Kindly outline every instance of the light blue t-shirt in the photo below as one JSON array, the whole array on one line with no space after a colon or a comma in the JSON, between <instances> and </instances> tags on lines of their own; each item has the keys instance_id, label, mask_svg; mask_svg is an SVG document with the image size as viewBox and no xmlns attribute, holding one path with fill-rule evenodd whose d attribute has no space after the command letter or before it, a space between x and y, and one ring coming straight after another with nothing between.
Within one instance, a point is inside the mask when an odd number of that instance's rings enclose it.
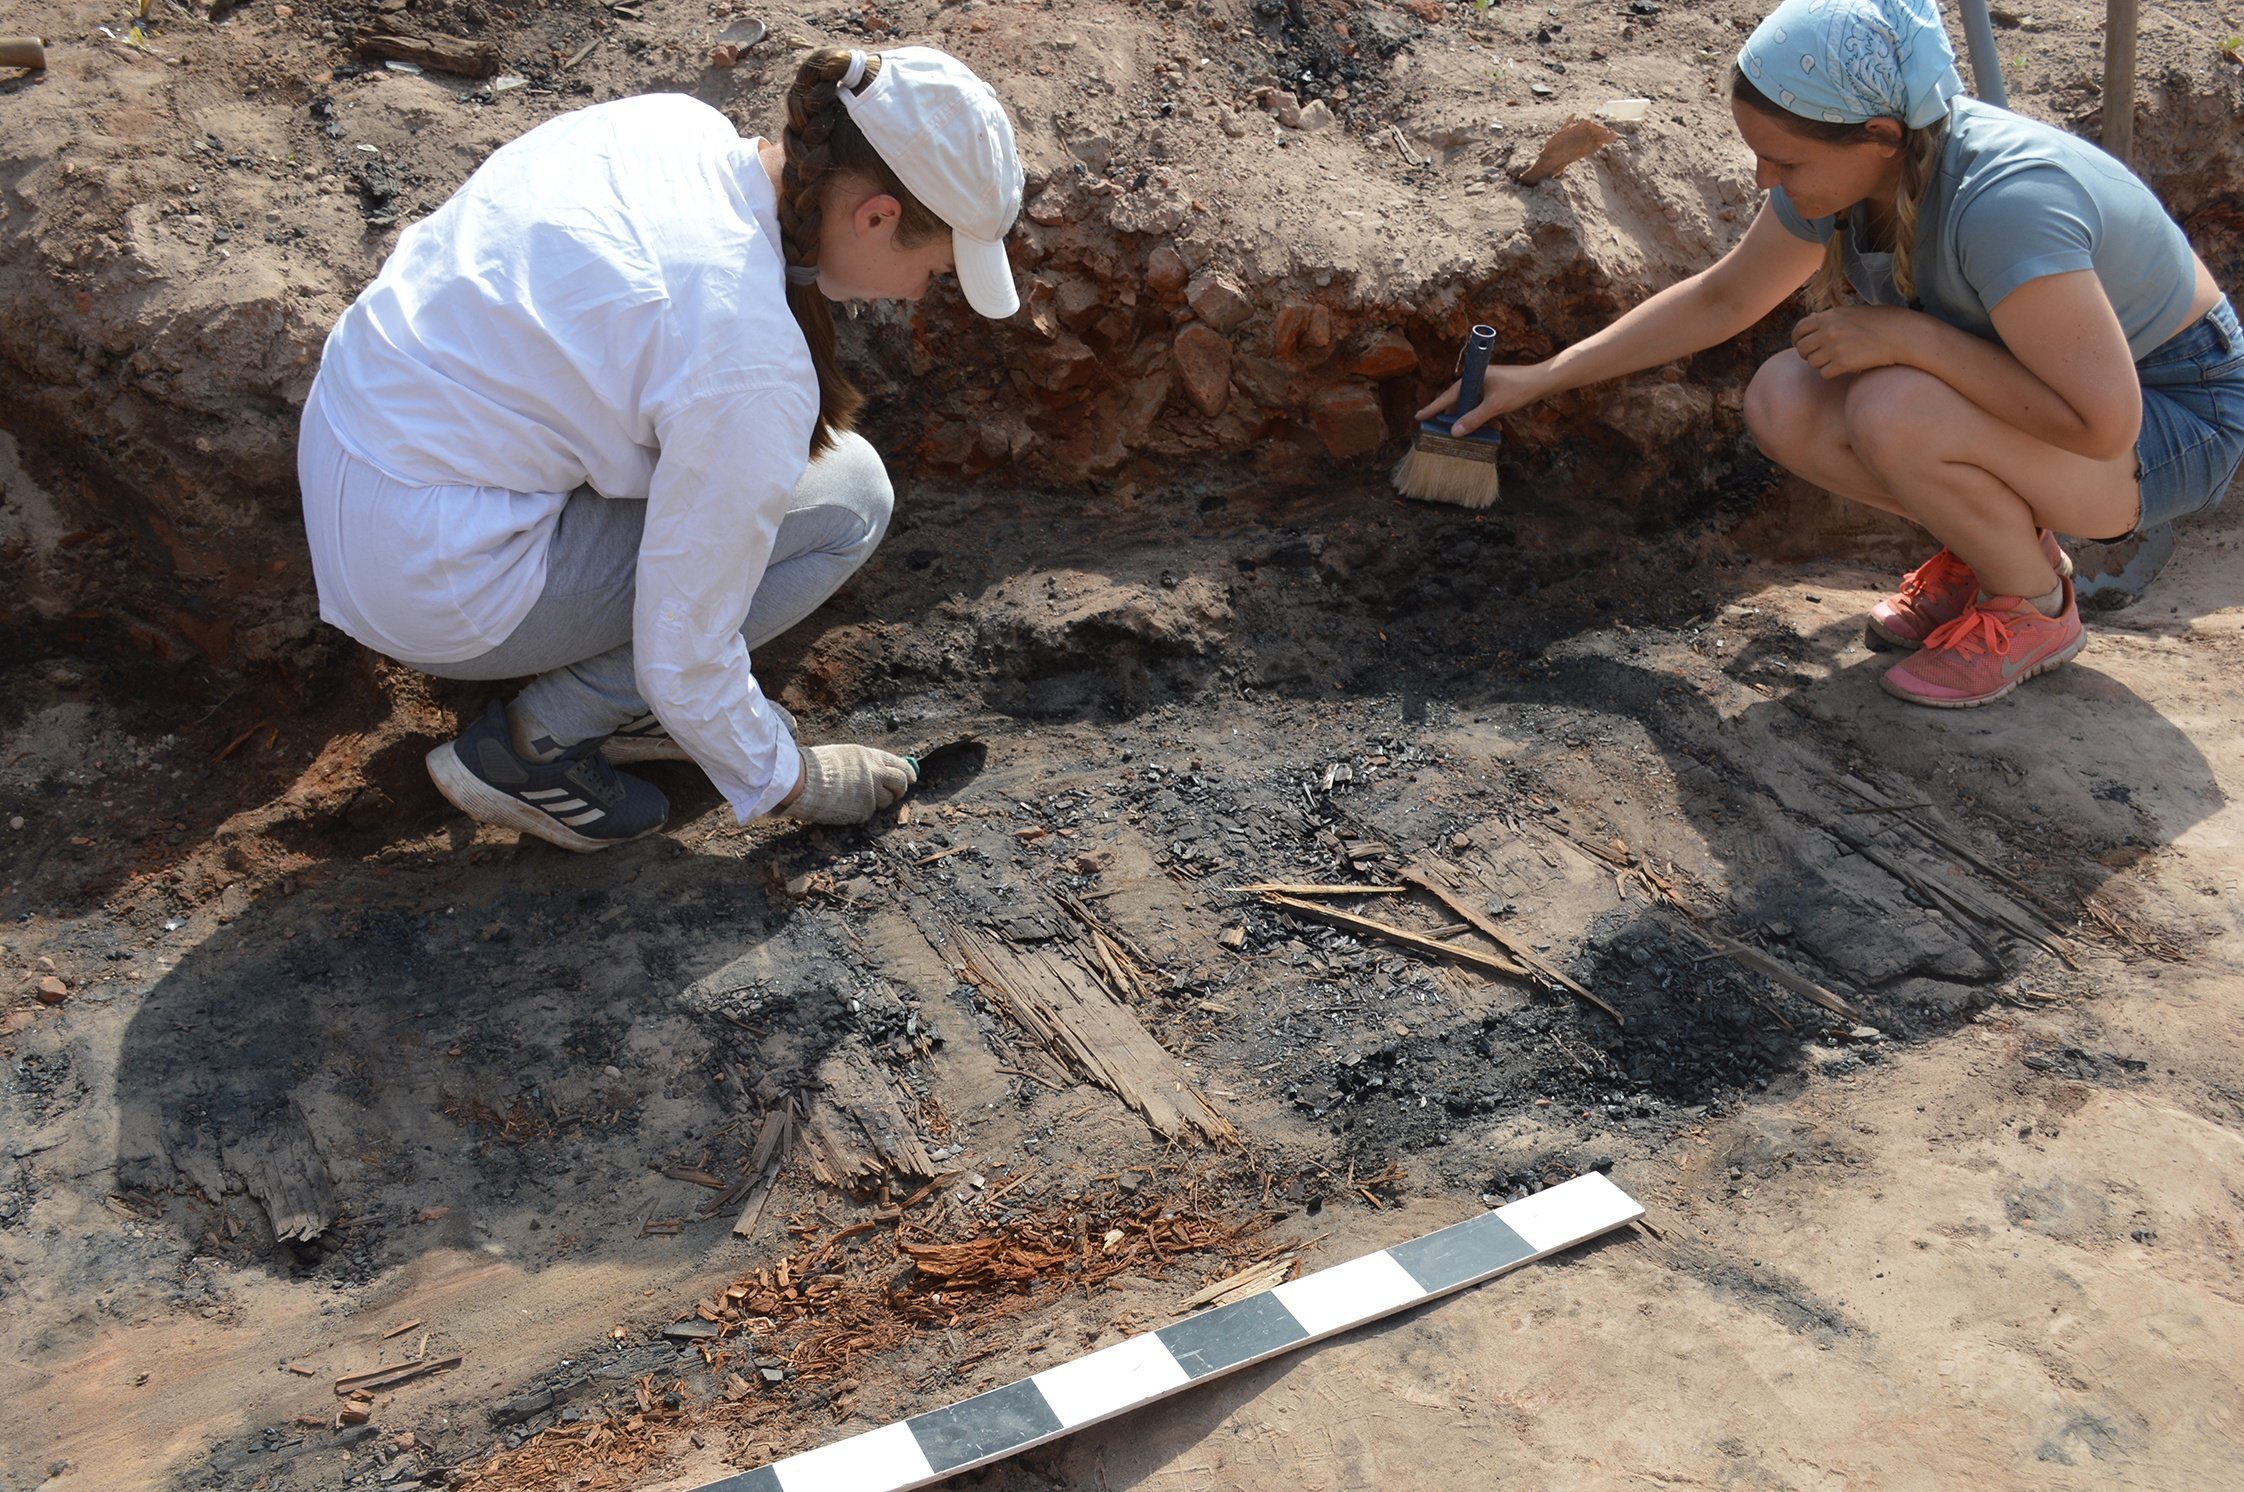
<instances>
[{"instance_id":1,"label":"light blue t-shirt","mask_svg":"<svg viewBox=\"0 0 2244 1492\"><path fill-rule=\"evenodd\" d=\"M1997 342L1989 310L2024 283L2047 275L2094 269L2138 361L2178 331L2195 293L2194 257L2184 234L2141 180L2101 149L2047 125L1965 97L1952 106L1937 175L1927 189L1918 213L1914 261L1916 305L1939 320ZM1892 253L1862 253L1863 210L1855 207L1844 251L1847 275L1865 304L1902 305L1892 279ZM1807 242L1828 243L1836 218L1802 219L1779 186L1770 190L1769 203L1788 231Z\"/></svg>"}]
</instances>

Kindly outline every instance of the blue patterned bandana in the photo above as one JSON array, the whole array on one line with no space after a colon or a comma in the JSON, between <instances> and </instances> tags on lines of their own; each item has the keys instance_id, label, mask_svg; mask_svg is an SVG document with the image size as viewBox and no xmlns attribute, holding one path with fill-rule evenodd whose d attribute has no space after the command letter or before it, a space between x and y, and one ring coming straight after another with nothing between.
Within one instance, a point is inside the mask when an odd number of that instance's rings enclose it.
<instances>
[{"instance_id":1,"label":"blue patterned bandana","mask_svg":"<svg viewBox=\"0 0 2244 1492\"><path fill-rule=\"evenodd\" d=\"M1759 92L1791 113L1832 123L1856 124L1881 115L1895 117L1911 128L1923 128L1945 115L1949 100L1965 90L1935 0L1786 0L1752 32L1737 59L1746 77Z\"/></svg>"}]
</instances>

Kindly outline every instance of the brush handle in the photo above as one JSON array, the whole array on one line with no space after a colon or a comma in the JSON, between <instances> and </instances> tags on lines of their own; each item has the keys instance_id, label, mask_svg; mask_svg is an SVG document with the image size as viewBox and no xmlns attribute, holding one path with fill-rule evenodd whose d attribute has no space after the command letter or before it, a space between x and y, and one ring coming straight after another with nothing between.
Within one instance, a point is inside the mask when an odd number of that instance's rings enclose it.
<instances>
[{"instance_id":1,"label":"brush handle","mask_svg":"<svg viewBox=\"0 0 2244 1492\"><path fill-rule=\"evenodd\" d=\"M1460 390L1454 412L1461 415L1476 407L1481 402L1484 377L1492 354L1497 334L1494 327L1475 324L1463 351L1460 372Z\"/></svg>"},{"instance_id":2,"label":"brush handle","mask_svg":"<svg viewBox=\"0 0 2244 1492\"><path fill-rule=\"evenodd\" d=\"M0 36L0 67L29 69L42 72L46 66L43 42L36 36Z\"/></svg>"}]
</instances>

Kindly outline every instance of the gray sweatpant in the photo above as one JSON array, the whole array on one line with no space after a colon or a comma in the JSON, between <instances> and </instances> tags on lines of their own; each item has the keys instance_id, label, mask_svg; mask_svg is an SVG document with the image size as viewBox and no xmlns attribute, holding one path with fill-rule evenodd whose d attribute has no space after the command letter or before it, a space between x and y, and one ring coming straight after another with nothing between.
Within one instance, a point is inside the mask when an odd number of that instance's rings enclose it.
<instances>
[{"instance_id":1,"label":"gray sweatpant","mask_svg":"<svg viewBox=\"0 0 2244 1492\"><path fill-rule=\"evenodd\" d=\"M546 582L538 600L512 634L495 649L465 662L414 665L435 676L479 681L537 675L519 697L524 708L562 744L606 736L649 711L636 686L631 640L637 556L645 519L645 502L605 498L587 486L570 495L548 550ZM862 436L843 432L832 450L809 466L796 488L741 633L751 652L804 620L866 562L885 534L893 506L893 489L879 455Z\"/></svg>"}]
</instances>

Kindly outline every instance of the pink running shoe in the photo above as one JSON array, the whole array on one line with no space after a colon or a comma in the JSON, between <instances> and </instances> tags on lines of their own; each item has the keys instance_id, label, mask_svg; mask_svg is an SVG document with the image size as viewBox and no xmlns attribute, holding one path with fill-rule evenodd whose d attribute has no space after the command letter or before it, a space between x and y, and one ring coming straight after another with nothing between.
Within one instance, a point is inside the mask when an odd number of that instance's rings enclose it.
<instances>
[{"instance_id":1,"label":"pink running shoe","mask_svg":"<svg viewBox=\"0 0 2244 1492\"><path fill-rule=\"evenodd\" d=\"M1909 702L1939 708L1971 708L2005 696L2023 682L2073 659L2086 643L2070 578L2060 578L2063 603L2059 615L2050 618L2022 597L1994 597L1968 605L1963 613L1927 636L1921 650L1885 671L1880 683L1890 693Z\"/></svg>"},{"instance_id":2,"label":"pink running shoe","mask_svg":"<svg viewBox=\"0 0 2244 1492\"><path fill-rule=\"evenodd\" d=\"M1877 650L1912 650L1923 646L1931 633L1957 617L1978 594L1978 582L1971 568L1945 547L1905 577L1896 593L1874 607L1866 623L1865 644ZM2063 579L2071 576L2074 567L2050 530L2038 531L2042 553Z\"/></svg>"}]
</instances>

